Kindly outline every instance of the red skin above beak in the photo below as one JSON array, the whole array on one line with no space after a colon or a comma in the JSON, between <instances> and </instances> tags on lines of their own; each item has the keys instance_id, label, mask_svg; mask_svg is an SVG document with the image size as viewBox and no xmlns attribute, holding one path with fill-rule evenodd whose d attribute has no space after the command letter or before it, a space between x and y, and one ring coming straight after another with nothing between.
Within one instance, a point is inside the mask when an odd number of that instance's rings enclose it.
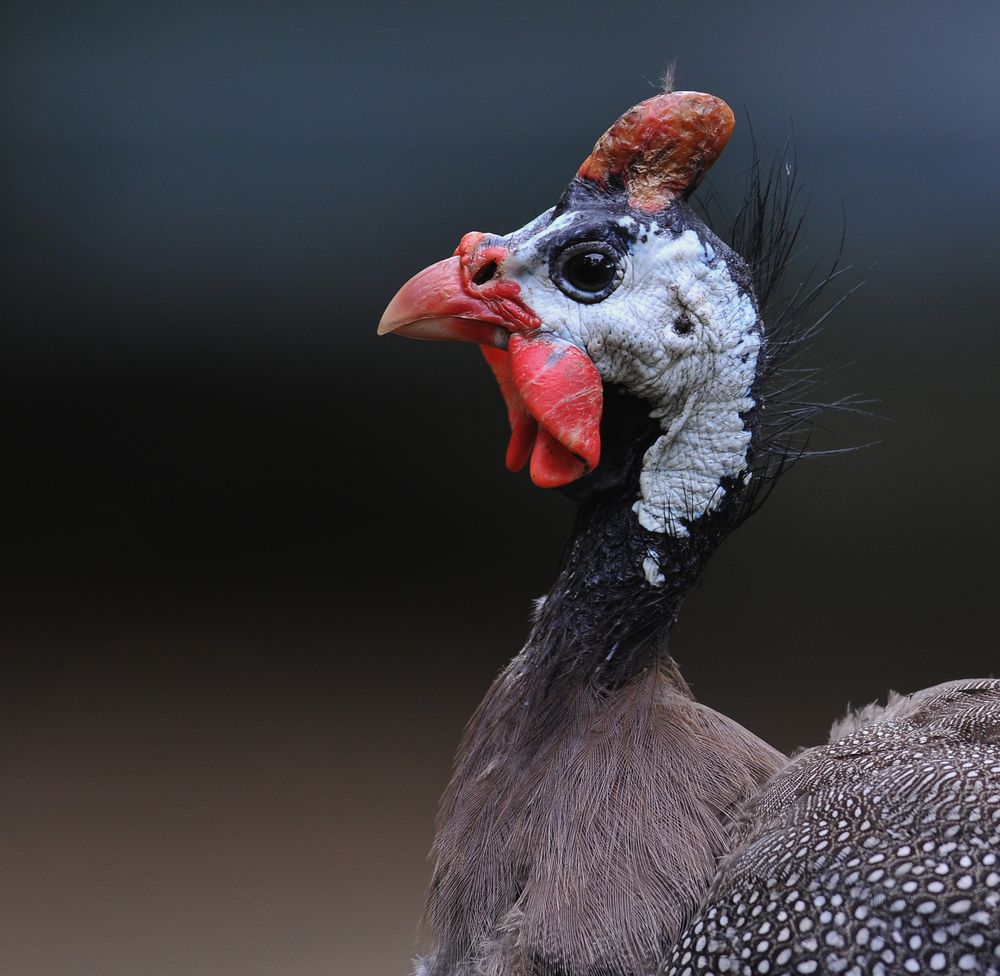
<instances>
[{"instance_id":1,"label":"red skin above beak","mask_svg":"<svg viewBox=\"0 0 1000 976\"><path fill-rule=\"evenodd\" d=\"M386 308L377 333L392 333L421 339L448 339L478 343L494 373L507 405L512 434L506 457L508 469L518 471L531 459L530 473L535 485L555 488L570 483L596 467L600 453L600 423L603 401L602 381L592 361L577 346L539 330L542 322L521 299L518 283L504 278L499 271L507 250L499 246L482 246L486 236L475 232L464 236L455 255L420 272L404 285Z\"/></svg>"}]
</instances>

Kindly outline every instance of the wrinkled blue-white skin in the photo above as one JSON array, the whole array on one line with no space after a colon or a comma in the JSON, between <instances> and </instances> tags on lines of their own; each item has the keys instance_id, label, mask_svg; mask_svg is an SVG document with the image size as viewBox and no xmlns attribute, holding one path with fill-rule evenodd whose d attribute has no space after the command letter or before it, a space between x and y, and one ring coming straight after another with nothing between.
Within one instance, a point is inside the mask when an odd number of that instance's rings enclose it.
<instances>
[{"instance_id":1,"label":"wrinkled blue-white skin","mask_svg":"<svg viewBox=\"0 0 1000 976\"><path fill-rule=\"evenodd\" d=\"M762 344L756 302L718 251L718 242L690 227L678 231L631 213L609 218L607 210L571 210L554 217L551 210L498 242L510 250L499 272L520 284L522 300L541 318L541 330L567 340L588 354L605 383L619 385L650 404L650 415L658 420L663 432L646 453L634 510L641 525L651 531L685 538L689 523L719 506L723 496L722 479L747 478L751 433L743 416L755 406L752 392ZM611 237L620 243L624 274L621 284L607 298L594 304L581 304L558 289L549 275L550 256L570 242ZM645 573L654 585L662 580L652 555Z\"/></svg>"}]
</instances>

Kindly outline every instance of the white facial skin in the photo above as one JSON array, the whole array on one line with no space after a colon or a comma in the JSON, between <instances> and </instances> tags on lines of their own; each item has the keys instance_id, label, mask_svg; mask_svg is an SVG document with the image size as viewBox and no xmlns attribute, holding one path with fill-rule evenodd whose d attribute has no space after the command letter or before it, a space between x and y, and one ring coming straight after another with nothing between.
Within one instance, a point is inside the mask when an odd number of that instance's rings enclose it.
<instances>
[{"instance_id":1,"label":"white facial skin","mask_svg":"<svg viewBox=\"0 0 1000 976\"><path fill-rule=\"evenodd\" d=\"M519 282L522 299L542 321L541 330L569 341L587 353L605 382L620 385L651 404L650 415L660 421L663 433L645 454L635 511L641 525L652 531L684 538L689 522L716 508L723 497L722 478L747 477L747 454L751 437L740 415L755 406L751 394L761 342L757 311L751 297L739 288L724 260L690 228L679 235L652 222L641 227L632 216L619 217L620 226L639 234L624 259L624 274L619 287L601 301L589 305L570 298L551 281L549 270L550 245L575 224L594 225L593 216L569 211L548 225L548 213L500 241L510 249L499 270L502 276ZM647 578L655 585L662 580L657 565L646 567Z\"/></svg>"}]
</instances>

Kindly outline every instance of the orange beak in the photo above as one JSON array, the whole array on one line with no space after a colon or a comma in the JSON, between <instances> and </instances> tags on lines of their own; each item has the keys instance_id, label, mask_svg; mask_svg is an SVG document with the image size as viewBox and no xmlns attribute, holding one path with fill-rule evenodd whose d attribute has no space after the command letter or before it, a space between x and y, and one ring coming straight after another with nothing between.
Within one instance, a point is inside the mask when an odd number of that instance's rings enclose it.
<instances>
[{"instance_id":1,"label":"orange beak","mask_svg":"<svg viewBox=\"0 0 1000 976\"><path fill-rule=\"evenodd\" d=\"M531 479L540 487L557 487L570 483L596 467L600 453L600 424L603 402L603 382L589 357L570 342L540 331L541 321L520 299L520 286L497 273L507 250L497 246L481 246L486 235L467 234L455 255L422 271L404 284L385 310L378 328L378 335L390 333L424 339L474 342L479 344L496 377L507 405L512 432L506 458L508 470L518 471L530 460Z\"/></svg>"},{"instance_id":2,"label":"orange beak","mask_svg":"<svg viewBox=\"0 0 1000 976\"><path fill-rule=\"evenodd\" d=\"M419 339L467 341L506 349L511 324L493 310L486 299L468 291L463 277L460 257L456 255L430 266L406 282L387 306L378 327L378 335L393 333Z\"/></svg>"}]
</instances>

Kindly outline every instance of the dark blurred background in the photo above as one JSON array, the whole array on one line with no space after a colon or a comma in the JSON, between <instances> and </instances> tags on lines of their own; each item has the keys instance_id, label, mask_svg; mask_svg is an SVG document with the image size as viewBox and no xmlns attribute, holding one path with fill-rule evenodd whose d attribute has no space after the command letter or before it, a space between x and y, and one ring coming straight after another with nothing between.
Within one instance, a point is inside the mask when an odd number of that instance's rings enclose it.
<instances>
[{"instance_id":1,"label":"dark blurred background","mask_svg":"<svg viewBox=\"0 0 1000 976\"><path fill-rule=\"evenodd\" d=\"M881 442L857 453L801 463L761 513L724 546L686 608L673 648L697 694L786 750L819 741L848 703L996 670L998 332L995 250L1000 214L996 3L534 4L45 4L4 4L0 35L4 463L0 715L0 971L28 976L406 974L414 946L435 808L461 728L491 678L524 639L530 600L549 586L571 518L569 503L503 471L506 416L476 349L375 339L380 312L404 278L450 252L466 229L512 230L552 204L598 135L625 108L652 93L667 62L677 59L679 87L710 90L734 104L741 126L710 182L724 207L737 207L751 153L745 109L765 157L795 128L799 177L811 196L804 265L834 254L846 214L848 287L865 279L815 344L812 361L830 370L829 394L875 396L882 419L832 418L824 447Z\"/></svg>"}]
</instances>

